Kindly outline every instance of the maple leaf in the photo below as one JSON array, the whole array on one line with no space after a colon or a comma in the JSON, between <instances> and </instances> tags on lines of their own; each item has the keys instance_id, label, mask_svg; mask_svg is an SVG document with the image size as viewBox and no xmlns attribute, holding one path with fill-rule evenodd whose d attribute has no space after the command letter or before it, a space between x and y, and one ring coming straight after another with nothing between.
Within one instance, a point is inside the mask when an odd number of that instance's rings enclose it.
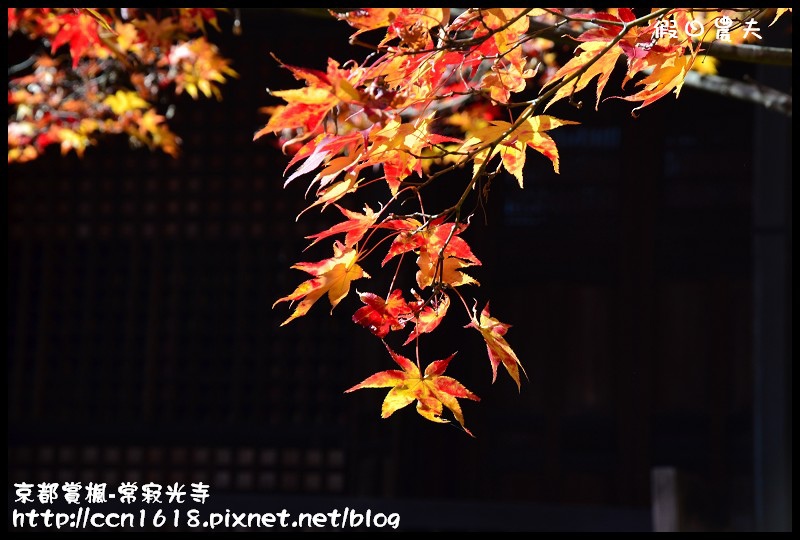
<instances>
[{"instance_id":1,"label":"maple leaf","mask_svg":"<svg viewBox=\"0 0 800 540\"><path fill-rule=\"evenodd\" d=\"M644 86L639 92L628 96L621 96L621 99L629 101L642 101L641 105L635 108L634 111L644 108L674 90L677 98L679 94L686 76L694 63L695 55L682 55L668 58L654 68L651 74L636 83L637 86Z\"/></svg>"},{"instance_id":2,"label":"maple leaf","mask_svg":"<svg viewBox=\"0 0 800 540\"><path fill-rule=\"evenodd\" d=\"M359 161L364 151L365 137L361 132L352 132L339 136L320 134L302 146L287 166L286 171L299 161L305 160L296 171L286 179L284 186L288 185L294 179L322 166L322 168L316 175L309 185L309 190L315 183L319 183L316 201L307 207L301 214L320 204L325 208L347 194L357 190L360 182L357 176L365 165ZM341 181L333 183L336 178L344 172L344 177ZM345 154L337 157L339 153Z\"/></svg>"},{"instance_id":3,"label":"maple leaf","mask_svg":"<svg viewBox=\"0 0 800 540\"><path fill-rule=\"evenodd\" d=\"M165 51L169 50L174 37L177 26L172 17L167 17L157 21L151 14L145 13L145 20L136 20L132 22L142 33L146 41L156 46Z\"/></svg>"},{"instance_id":4,"label":"maple leaf","mask_svg":"<svg viewBox=\"0 0 800 540\"><path fill-rule=\"evenodd\" d=\"M519 370L522 366L518 358L505 339L505 334L511 325L502 323L495 318L490 316L488 301L478 319L474 312L471 322L464 328L475 328L480 332L486 343L493 374L492 380L493 384L496 379L498 366L501 362L521 390Z\"/></svg>"},{"instance_id":5,"label":"maple leaf","mask_svg":"<svg viewBox=\"0 0 800 540\"><path fill-rule=\"evenodd\" d=\"M474 255L466 242L457 235L466 228L466 224L443 223L443 218L432 221L424 228L420 222L413 219L393 220L382 224L382 227L400 230L382 263L383 266L394 256L411 251L416 250L418 254L417 262L419 269L416 275L418 285L423 289L429 286L436 280L451 286L458 286L468 284L478 284L477 280L462 272L464 268L481 264L480 260Z\"/></svg>"},{"instance_id":6,"label":"maple leaf","mask_svg":"<svg viewBox=\"0 0 800 540\"><path fill-rule=\"evenodd\" d=\"M330 204L334 203L347 194L354 192L359 188L360 182L358 178L359 170L355 169L347 172L342 180L331 185L324 189L318 190L316 201L307 207L301 214L315 206L322 205L323 210Z\"/></svg>"},{"instance_id":7,"label":"maple leaf","mask_svg":"<svg viewBox=\"0 0 800 540\"><path fill-rule=\"evenodd\" d=\"M402 8L392 20L385 37L379 45L384 45L395 37L399 37L403 45L413 50L422 50L431 48L433 44L431 37L432 28L445 24L449 19L449 9L435 8Z\"/></svg>"},{"instance_id":8,"label":"maple leaf","mask_svg":"<svg viewBox=\"0 0 800 540\"><path fill-rule=\"evenodd\" d=\"M64 14L56 17L56 21L60 26L52 41L51 50L51 54L55 54L55 51L64 44L68 44L72 58L73 68L77 67L81 57L87 53L93 47L102 44L98 35L98 21L92 16L85 13L78 13L76 14Z\"/></svg>"},{"instance_id":9,"label":"maple leaf","mask_svg":"<svg viewBox=\"0 0 800 540\"><path fill-rule=\"evenodd\" d=\"M469 284L479 285L477 280L463 272L464 268L475 265L480 265L480 261L469 251L469 247L462 239L454 237L442 253L440 246L437 250L436 243L429 243L426 248L421 250L417 262L419 269L416 274L417 283L423 289L433 284L437 279L443 283L454 287Z\"/></svg>"},{"instance_id":10,"label":"maple leaf","mask_svg":"<svg viewBox=\"0 0 800 540\"><path fill-rule=\"evenodd\" d=\"M165 116L157 114L155 110L151 108L144 113L138 123L138 127L140 135L145 136L149 134L152 135L157 134L162 127L165 120Z\"/></svg>"},{"instance_id":11,"label":"maple leaf","mask_svg":"<svg viewBox=\"0 0 800 540\"><path fill-rule=\"evenodd\" d=\"M98 129L98 121L84 117L75 129L70 129L63 127L53 128L53 135L60 143L62 155L68 154L69 150L74 150L79 157L83 157L85 149L90 145L93 144L93 140L88 136Z\"/></svg>"},{"instance_id":12,"label":"maple leaf","mask_svg":"<svg viewBox=\"0 0 800 540\"><path fill-rule=\"evenodd\" d=\"M371 208L366 204L364 208L364 214L353 212L343 208L337 204L334 204L339 210L348 220L335 225L325 231L305 237L314 240L309 246L313 245L320 240L329 236L345 232L345 246L349 248L355 245L366 233L374 224L381 213L375 214Z\"/></svg>"},{"instance_id":13,"label":"maple leaf","mask_svg":"<svg viewBox=\"0 0 800 540\"><path fill-rule=\"evenodd\" d=\"M418 299L415 306L412 305L412 309L416 307L414 316L415 326L404 343L406 345L423 333L430 333L438 327L446 314L450 304L449 295L443 294L440 300L434 299L432 306L424 301L415 293Z\"/></svg>"},{"instance_id":14,"label":"maple leaf","mask_svg":"<svg viewBox=\"0 0 800 540\"><path fill-rule=\"evenodd\" d=\"M320 125L327 114L336 106L340 104L358 103L362 97L356 89L363 74L358 65L348 69L340 69L338 62L329 57L327 72L297 67L284 64L276 58L281 65L292 72L296 79L306 81L307 86L303 88L270 92L272 95L284 99L288 105L276 108L266 126L255 134L254 140L268 133L274 133L286 129L302 129L305 137L311 136Z\"/></svg>"},{"instance_id":15,"label":"maple leaf","mask_svg":"<svg viewBox=\"0 0 800 540\"><path fill-rule=\"evenodd\" d=\"M461 149L467 151L476 146L485 145L487 141L501 140L490 152L488 147L475 154L473 174L477 173L484 161L490 160L496 155L500 155L505 169L517 178L519 185L523 187L523 169L525 162L526 145L540 152L552 161L555 173L559 173L559 158L556 145L552 138L544 132L565 125L578 124L578 122L569 121L546 115L537 115L529 118L512 129L513 124L503 121L493 121L486 127L473 131L470 138L466 140Z\"/></svg>"},{"instance_id":16,"label":"maple leaf","mask_svg":"<svg viewBox=\"0 0 800 540\"><path fill-rule=\"evenodd\" d=\"M386 300L373 293L359 293L360 300L366 305L358 309L353 316L353 321L369 330L375 335L381 338L385 337L391 330L399 330L403 328L406 322L412 315L412 309L403 298L401 289L395 289Z\"/></svg>"},{"instance_id":17,"label":"maple leaf","mask_svg":"<svg viewBox=\"0 0 800 540\"><path fill-rule=\"evenodd\" d=\"M346 22L358 30L351 36L351 40L360 34L364 32L384 27L388 27L402 9L399 8L363 8L341 12L331 11L331 14L335 17Z\"/></svg>"},{"instance_id":18,"label":"maple leaf","mask_svg":"<svg viewBox=\"0 0 800 540\"><path fill-rule=\"evenodd\" d=\"M109 106L116 115L120 116L129 111L140 109L148 109L151 105L139 96L136 92L119 90L115 94L110 95L103 100L104 104Z\"/></svg>"},{"instance_id":19,"label":"maple leaf","mask_svg":"<svg viewBox=\"0 0 800 540\"><path fill-rule=\"evenodd\" d=\"M446 419L442 418L443 406L448 408L465 431L472 435L464 425L464 417L457 397L480 401L479 397L471 392L458 381L443 374L455 354L445 359L435 361L429 364L422 375L419 368L409 359L393 351L386 345L387 350L402 370L389 370L377 373L345 391L346 393L365 388L391 388L383 401L381 414L382 418L387 418L398 410L417 400L416 411L431 422L448 423Z\"/></svg>"},{"instance_id":20,"label":"maple leaf","mask_svg":"<svg viewBox=\"0 0 800 540\"><path fill-rule=\"evenodd\" d=\"M135 25L128 23L117 22L114 27L116 35L114 37L119 47L123 51L129 51L135 43L139 41L139 33Z\"/></svg>"},{"instance_id":21,"label":"maple leaf","mask_svg":"<svg viewBox=\"0 0 800 540\"><path fill-rule=\"evenodd\" d=\"M570 77L590 62L598 58L589 68L576 79L558 89L546 106L545 110L558 101L574 93L580 92L596 77L598 77L596 95L596 111L599 106L601 95L613 71L618 59L623 52L621 48L616 46L603 53L607 45L601 41L588 41L579 45L576 49L580 54L572 58L560 69L556 73L543 89L557 82Z\"/></svg>"},{"instance_id":22,"label":"maple leaf","mask_svg":"<svg viewBox=\"0 0 800 540\"><path fill-rule=\"evenodd\" d=\"M417 249L422 246L425 242L422 223L413 218L405 218L385 221L379 225L382 228L386 228L399 231L381 264L382 267L390 260L397 255Z\"/></svg>"},{"instance_id":23,"label":"maple leaf","mask_svg":"<svg viewBox=\"0 0 800 540\"><path fill-rule=\"evenodd\" d=\"M187 31L192 31L195 27L206 34L205 22L209 23L218 31L220 31L215 8L180 8L179 10L181 23L185 25Z\"/></svg>"},{"instance_id":24,"label":"maple leaf","mask_svg":"<svg viewBox=\"0 0 800 540\"><path fill-rule=\"evenodd\" d=\"M447 141L452 142L461 142L460 140L435 134L429 132L429 127L433 120L435 112L421 118L412 123L404 123L396 118L391 120L384 126L377 126L368 138L373 142L364 165L375 164L382 164L386 180L392 195L396 195L403 180L409 176L412 172L421 173L421 161L417 156L421 154L424 149L432 145Z\"/></svg>"},{"instance_id":25,"label":"maple leaf","mask_svg":"<svg viewBox=\"0 0 800 540\"><path fill-rule=\"evenodd\" d=\"M511 64L505 67L492 66L491 71L485 75L481 82L480 87L489 90L491 99L496 102L501 103L508 103L511 93L516 93L524 91L527 83L526 79L534 75L533 69L521 72L515 65Z\"/></svg>"},{"instance_id":26,"label":"maple leaf","mask_svg":"<svg viewBox=\"0 0 800 540\"><path fill-rule=\"evenodd\" d=\"M220 101L221 93L216 83L226 83L225 76L238 77L238 73L228 65L229 61L219 56L219 49L204 38L200 37L180 44L171 50L168 59L170 64L179 68L180 72L176 78L176 93L181 94L185 89L193 99L197 99L199 90L208 98L213 95Z\"/></svg>"},{"instance_id":27,"label":"maple leaf","mask_svg":"<svg viewBox=\"0 0 800 540\"><path fill-rule=\"evenodd\" d=\"M314 303L326 293L332 306L331 311L348 294L351 282L364 277L370 277L357 263L359 253L354 249L345 247L337 241L334 245L334 257L314 263L296 263L292 268L303 270L315 277L302 283L290 294L279 299L272 305L273 309L279 302L302 300L288 319L283 322L282 326L299 317L305 315Z\"/></svg>"}]
</instances>

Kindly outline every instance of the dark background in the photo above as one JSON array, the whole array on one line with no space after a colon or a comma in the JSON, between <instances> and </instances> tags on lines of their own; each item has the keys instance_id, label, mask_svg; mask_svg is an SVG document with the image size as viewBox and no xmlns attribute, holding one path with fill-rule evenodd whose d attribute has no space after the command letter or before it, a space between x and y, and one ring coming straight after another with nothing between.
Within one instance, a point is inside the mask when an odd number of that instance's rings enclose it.
<instances>
[{"instance_id":1,"label":"dark background","mask_svg":"<svg viewBox=\"0 0 800 540\"><path fill-rule=\"evenodd\" d=\"M791 121L774 113L686 88L677 102L669 96L632 119L628 102L609 100L592 112L588 93L583 111L562 103L547 112L583 123L554 131L561 156L561 175L555 175L546 159L529 151L524 191L510 177L495 182L487 205L464 236L485 266L471 273L483 283L474 296L491 302L493 316L514 325L507 336L529 374L520 394L504 372L492 387L484 345L454 304L448 325L421 342L426 359L459 352L450 371L484 399L464 404L466 421L478 438L424 420L408 408L383 421L378 416L384 392L367 390L344 396L343 390L391 363L378 340L349 320L359 303L353 292L330 316L324 299L307 316L280 328L289 306L269 307L304 279L290 264L329 256L327 245L304 253L305 237L337 222L335 210L295 217L306 205L304 179L282 189L285 158L268 140L250 141L266 120L257 107L278 103L264 92L298 85L267 53L291 64L323 68L327 57L363 59L365 53L346 44L352 29L342 23L265 10L243 10L243 36L232 37L228 18L218 44L242 77L223 86L223 102L179 100L172 128L185 140L179 160L110 140L88 150L84 160L51 152L30 164L9 166L8 482L107 482L111 491L121 482L209 482L214 504L235 511L325 511L346 506L401 512L401 529L430 530L651 530L651 475L656 467L675 467L684 480L687 529L791 529ZM733 66L722 74L739 78L746 74L788 91L791 70ZM775 44L791 39L780 26L766 31ZM438 195L449 206L457 194Z\"/></svg>"}]
</instances>

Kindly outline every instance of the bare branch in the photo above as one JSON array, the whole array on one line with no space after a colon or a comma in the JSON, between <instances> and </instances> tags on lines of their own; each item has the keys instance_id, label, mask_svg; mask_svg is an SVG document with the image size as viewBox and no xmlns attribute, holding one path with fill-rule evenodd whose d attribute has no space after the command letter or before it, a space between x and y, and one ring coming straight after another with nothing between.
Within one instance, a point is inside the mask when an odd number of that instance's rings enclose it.
<instances>
[{"instance_id":1,"label":"bare branch","mask_svg":"<svg viewBox=\"0 0 800 540\"><path fill-rule=\"evenodd\" d=\"M792 49L745 44L737 45L714 41L709 48L701 53L710 56L723 60L729 60L750 63L775 65L788 67L792 67Z\"/></svg>"},{"instance_id":2,"label":"bare branch","mask_svg":"<svg viewBox=\"0 0 800 540\"><path fill-rule=\"evenodd\" d=\"M704 75L690 70L685 79L684 85L704 91L753 103L788 116L792 118L792 96L769 87L762 86L755 83L738 81L714 75Z\"/></svg>"}]
</instances>

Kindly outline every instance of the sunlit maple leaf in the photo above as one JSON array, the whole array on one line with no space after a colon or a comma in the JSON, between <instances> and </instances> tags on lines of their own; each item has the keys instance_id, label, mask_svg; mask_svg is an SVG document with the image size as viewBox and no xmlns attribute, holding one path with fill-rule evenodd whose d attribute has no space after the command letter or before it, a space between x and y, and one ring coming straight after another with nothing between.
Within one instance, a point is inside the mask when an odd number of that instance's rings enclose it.
<instances>
[{"instance_id":1,"label":"sunlit maple leaf","mask_svg":"<svg viewBox=\"0 0 800 540\"><path fill-rule=\"evenodd\" d=\"M414 50L424 50L432 47L431 31L436 27L447 23L449 19L449 9L435 8L402 8L392 20L385 37L380 44L384 45L397 36L401 41L402 45Z\"/></svg>"},{"instance_id":2,"label":"sunlit maple leaf","mask_svg":"<svg viewBox=\"0 0 800 540\"><path fill-rule=\"evenodd\" d=\"M302 300L297 306L291 316L283 322L282 326L299 317L305 315L314 303L326 293L332 306L331 310L348 294L351 281L370 276L357 264L358 252L354 249L345 247L337 241L334 245L334 257L314 263L297 263L291 267L302 270L315 277L302 283L290 294L279 299L273 304L273 308L280 302Z\"/></svg>"},{"instance_id":3,"label":"sunlit maple leaf","mask_svg":"<svg viewBox=\"0 0 800 540\"><path fill-rule=\"evenodd\" d=\"M545 110L558 101L582 90L597 76L596 109L598 108L601 95L613 71L618 59L623 52L621 48L616 46L605 52L607 44L601 41L589 41L580 44L576 49L581 53L569 60L548 82L546 87L568 78L581 70L590 62L596 60L588 69L575 79L558 89L546 106Z\"/></svg>"},{"instance_id":4,"label":"sunlit maple leaf","mask_svg":"<svg viewBox=\"0 0 800 540\"><path fill-rule=\"evenodd\" d=\"M330 204L334 203L349 193L353 193L358 189L360 182L358 175L359 171L356 169L347 172L341 181L335 183L323 189L318 190L317 195L317 199L302 212L304 212L318 205L322 205L323 210Z\"/></svg>"},{"instance_id":5,"label":"sunlit maple leaf","mask_svg":"<svg viewBox=\"0 0 800 540\"><path fill-rule=\"evenodd\" d=\"M501 121L492 121L487 127L473 131L471 137L467 139L462 147L462 151L467 151L475 147L485 146L490 141L500 141L494 147L491 152L488 146L475 155L473 174L475 174L484 162L499 154L505 169L517 178L519 185L523 187L523 169L525 162L526 145L543 154L552 161L555 173L559 173L559 158L556 145L552 138L544 132L558 127L577 123L546 115L537 115L529 118L515 126L509 122Z\"/></svg>"},{"instance_id":6,"label":"sunlit maple leaf","mask_svg":"<svg viewBox=\"0 0 800 540\"><path fill-rule=\"evenodd\" d=\"M454 237L444 250L443 255L441 249L436 249L434 244L428 244L426 249L422 249L417 259L419 269L416 274L417 283L423 289L431 285L436 281L455 287L470 284L479 285L478 281L471 276L463 272L464 268L481 264L471 252L467 255L465 250L458 250L462 246L466 246L466 242L459 238ZM460 252L465 253L464 257L455 254Z\"/></svg>"},{"instance_id":7,"label":"sunlit maple leaf","mask_svg":"<svg viewBox=\"0 0 800 540\"><path fill-rule=\"evenodd\" d=\"M416 275L418 285L423 289L429 286L436 280L453 287L467 284L478 284L477 280L461 271L470 266L481 265L480 260L474 255L466 242L457 235L466 228L466 224L444 223L442 218L428 223L425 227L414 218L401 220L394 220L381 224L386 228L391 228L399 231L382 263L383 266L394 256L411 251L416 251L418 255L417 262L419 269Z\"/></svg>"},{"instance_id":8,"label":"sunlit maple leaf","mask_svg":"<svg viewBox=\"0 0 800 540\"><path fill-rule=\"evenodd\" d=\"M642 101L641 105L634 109L634 112L649 105L674 90L677 98L683 85L686 75L691 68L695 59L695 55L682 55L667 58L661 63L653 68L653 72L643 79L637 82L635 86L643 86L641 90L634 94L627 96L620 96L623 100L632 101Z\"/></svg>"},{"instance_id":9,"label":"sunlit maple leaf","mask_svg":"<svg viewBox=\"0 0 800 540\"><path fill-rule=\"evenodd\" d=\"M421 173L421 161L418 157L426 147L444 142L461 142L460 140L431 133L429 129L434 117L432 113L424 117L419 118L412 123L402 122L398 117L387 122L385 126L378 126L370 133L369 138L372 144L364 164L382 164L386 180L392 195L396 195L403 180L409 176L412 172Z\"/></svg>"},{"instance_id":10,"label":"sunlit maple leaf","mask_svg":"<svg viewBox=\"0 0 800 540\"><path fill-rule=\"evenodd\" d=\"M401 330L412 315L412 308L404 301L401 289L395 289L385 300L381 297L372 293L359 293L360 300L366 305L357 310L352 318L354 322L366 328L375 335L381 338L385 337L391 330Z\"/></svg>"},{"instance_id":11,"label":"sunlit maple leaf","mask_svg":"<svg viewBox=\"0 0 800 540\"><path fill-rule=\"evenodd\" d=\"M471 435L464 425L464 417L457 398L464 398L479 401L479 397L471 392L458 381L443 374L455 353L446 359L434 361L428 365L423 375L415 364L407 358L386 347L389 353L402 370L389 370L377 373L345 391L347 393L364 388L391 388L383 402L381 416L387 418L400 409L417 400L416 410L419 414L432 422L445 423L449 421L442 418L443 406L448 408L465 431Z\"/></svg>"},{"instance_id":12,"label":"sunlit maple leaf","mask_svg":"<svg viewBox=\"0 0 800 540\"><path fill-rule=\"evenodd\" d=\"M351 39L364 32L384 27L388 27L402 9L400 8L361 8L342 12L331 11L332 15L339 19L345 21L358 31L352 35Z\"/></svg>"},{"instance_id":13,"label":"sunlit maple leaf","mask_svg":"<svg viewBox=\"0 0 800 540\"><path fill-rule=\"evenodd\" d=\"M509 101L511 93L516 93L524 91L527 85L526 79L531 77L535 73L531 70L522 72L514 65L510 65L503 67L493 66L489 72L483 78L481 82L481 88L489 90L490 97L493 101L504 104Z\"/></svg>"},{"instance_id":14,"label":"sunlit maple leaf","mask_svg":"<svg viewBox=\"0 0 800 540\"><path fill-rule=\"evenodd\" d=\"M498 365L502 363L519 388L521 388L519 368L523 369L518 358L505 339L505 334L511 325L502 323L495 318L490 316L488 301L478 318L474 312L471 322L464 328L475 328L480 332L486 343L493 374L492 383L496 380Z\"/></svg>"},{"instance_id":15,"label":"sunlit maple leaf","mask_svg":"<svg viewBox=\"0 0 800 540\"><path fill-rule=\"evenodd\" d=\"M345 246L349 248L355 245L375 223L379 215L374 213L372 209L366 204L364 208L364 214L353 212L343 208L337 204L335 205L339 210L349 220L337 224L322 232L305 237L308 239L315 239L310 245L313 245L320 240L335 234L346 233L345 240Z\"/></svg>"},{"instance_id":16,"label":"sunlit maple leaf","mask_svg":"<svg viewBox=\"0 0 800 540\"><path fill-rule=\"evenodd\" d=\"M423 229L423 224L414 218L405 218L385 221L379 225L380 227L399 231L381 264L383 266L394 257L401 254L417 249L425 243L424 235L421 234Z\"/></svg>"},{"instance_id":17,"label":"sunlit maple leaf","mask_svg":"<svg viewBox=\"0 0 800 540\"><path fill-rule=\"evenodd\" d=\"M283 99L287 102L286 106L276 108L266 126L255 134L254 140L268 133L274 133L287 129L301 129L303 138L313 135L328 113L339 104L360 103L361 95L356 89L363 74L361 68L355 66L345 69L340 68L338 62L329 58L327 72L292 66L281 63L281 65L292 72L296 79L306 81L307 86L303 88L270 92L272 95Z\"/></svg>"},{"instance_id":18,"label":"sunlit maple leaf","mask_svg":"<svg viewBox=\"0 0 800 540\"><path fill-rule=\"evenodd\" d=\"M308 189L310 190L315 183L319 184L316 193L318 199L302 212L321 204L324 208L347 194L357 190L359 185L358 175L364 166L360 160L364 150L365 136L360 132L352 132L342 135L320 134L300 147L286 170L302 160L302 164L285 180L284 186L288 185L291 181L312 171L320 169L310 183ZM345 176L341 181L333 183L342 172Z\"/></svg>"}]
</instances>

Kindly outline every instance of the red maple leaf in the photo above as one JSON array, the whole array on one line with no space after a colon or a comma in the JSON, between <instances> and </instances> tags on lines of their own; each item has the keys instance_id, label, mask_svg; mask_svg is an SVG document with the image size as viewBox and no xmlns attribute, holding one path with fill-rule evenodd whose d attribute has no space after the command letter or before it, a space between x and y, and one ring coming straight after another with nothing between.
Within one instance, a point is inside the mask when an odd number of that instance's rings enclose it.
<instances>
[{"instance_id":1,"label":"red maple leaf","mask_svg":"<svg viewBox=\"0 0 800 540\"><path fill-rule=\"evenodd\" d=\"M77 67L81 57L94 46L102 44L98 34L99 22L90 15L83 13L67 14L59 15L55 18L60 27L52 41L51 50L51 54L55 54L55 51L64 44L68 43L73 64L73 68Z\"/></svg>"},{"instance_id":2,"label":"red maple leaf","mask_svg":"<svg viewBox=\"0 0 800 540\"><path fill-rule=\"evenodd\" d=\"M412 309L403 298L401 289L395 289L386 300L373 293L359 293L359 297L366 305L358 309L353 316L354 322L368 329L375 335L381 338L385 337L390 331L402 329L407 321L412 315Z\"/></svg>"}]
</instances>

